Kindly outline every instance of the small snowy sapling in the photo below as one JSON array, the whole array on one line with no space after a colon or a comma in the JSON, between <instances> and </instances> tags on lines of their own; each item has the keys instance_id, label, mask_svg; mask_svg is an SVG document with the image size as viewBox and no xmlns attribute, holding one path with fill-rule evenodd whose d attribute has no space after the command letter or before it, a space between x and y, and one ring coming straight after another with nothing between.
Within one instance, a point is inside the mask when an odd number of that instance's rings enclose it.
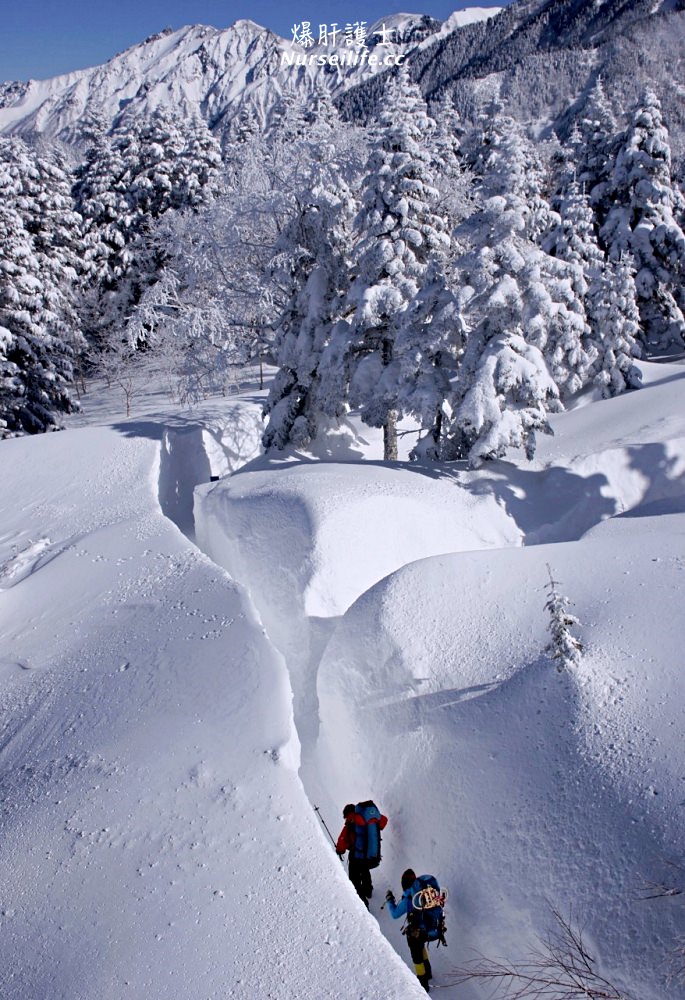
<instances>
[{"instance_id":1,"label":"small snowy sapling","mask_svg":"<svg viewBox=\"0 0 685 1000\"><path fill-rule=\"evenodd\" d=\"M572 668L579 664L583 647L581 643L573 634L571 629L580 624L579 619L569 612L571 601L560 593L558 589L559 583L553 579L551 568L548 563L549 582L546 587L548 595L545 607L550 616L549 630L552 638L546 650L550 657L556 662L559 673L565 668Z\"/></svg>"}]
</instances>

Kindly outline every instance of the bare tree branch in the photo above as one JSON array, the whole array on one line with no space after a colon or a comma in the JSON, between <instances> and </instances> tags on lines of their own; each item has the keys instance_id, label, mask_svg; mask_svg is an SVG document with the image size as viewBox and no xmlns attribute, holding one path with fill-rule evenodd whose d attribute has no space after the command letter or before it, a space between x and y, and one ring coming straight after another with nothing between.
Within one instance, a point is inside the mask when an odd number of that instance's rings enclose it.
<instances>
[{"instance_id":1,"label":"bare tree branch","mask_svg":"<svg viewBox=\"0 0 685 1000\"><path fill-rule=\"evenodd\" d=\"M508 962L480 956L472 962L454 970L450 978L450 984L459 985L475 980L492 986L491 1000L634 1000L629 994L613 984L598 971L596 959L590 954L585 944L581 930L573 926L571 917L565 918L554 908L552 912L556 925L541 942L541 947L534 949L522 962Z\"/></svg>"},{"instance_id":2,"label":"bare tree branch","mask_svg":"<svg viewBox=\"0 0 685 1000\"><path fill-rule=\"evenodd\" d=\"M636 898L644 901L659 898L672 898L685 894L685 867L667 858L659 858L665 865L674 870L677 874L674 882L664 881L658 882L642 877L640 886L636 890Z\"/></svg>"}]
</instances>

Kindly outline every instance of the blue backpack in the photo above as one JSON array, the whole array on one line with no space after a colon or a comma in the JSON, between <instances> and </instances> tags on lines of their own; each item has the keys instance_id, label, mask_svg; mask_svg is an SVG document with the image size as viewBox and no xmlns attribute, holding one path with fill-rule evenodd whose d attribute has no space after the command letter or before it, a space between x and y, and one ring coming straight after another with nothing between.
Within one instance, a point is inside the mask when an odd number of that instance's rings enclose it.
<instances>
[{"instance_id":1,"label":"blue backpack","mask_svg":"<svg viewBox=\"0 0 685 1000\"><path fill-rule=\"evenodd\" d=\"M444 913L444 908L447 898L447 890L442 890L434 876L430 875L422 875L417 877L412 887L411 906L410 912L412 925L421 929L425 932L427 941L435 941L446 946L445 933L446 929Z\"/></svg>"},{"instance_id":2,"label":"blue backpack","mask_svg":"<svg viewBox=\"0 0 685 1000\"><path fill-rule=\"evenodd\" d=\"M379 866L381 859L381 831L380 826L381 814L377 807L371 799L357 805L355 812L355 843L353 851L353 858L360 860L365 860L370 869Z\"/></svg>"}]
</instances>

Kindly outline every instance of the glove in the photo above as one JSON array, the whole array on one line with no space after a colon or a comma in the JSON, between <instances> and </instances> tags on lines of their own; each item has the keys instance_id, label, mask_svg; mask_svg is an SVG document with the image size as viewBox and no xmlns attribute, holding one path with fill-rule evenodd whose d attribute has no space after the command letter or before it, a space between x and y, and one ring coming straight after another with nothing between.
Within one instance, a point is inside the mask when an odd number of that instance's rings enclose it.
<instances>
[{"instance_id":1,"label":"glove","mask_svg":"<svg viewBox=\"0 0 685 1000\"><path fill-rule=\"evenodd\" d=\"M386 893L386 901L395 904L395 897L393 892L389 889Z\"/></svg>"},{"instance_id":2,"label":"glove","mask_svg":"<svg viewBox=\"0 0 685 1000\"><path fill-rule=\"evenodd\" d=\"M336 850L336 853L338 857L342 860L344 856L344 852L341 852Z\"/></svg>"}]
</instances>

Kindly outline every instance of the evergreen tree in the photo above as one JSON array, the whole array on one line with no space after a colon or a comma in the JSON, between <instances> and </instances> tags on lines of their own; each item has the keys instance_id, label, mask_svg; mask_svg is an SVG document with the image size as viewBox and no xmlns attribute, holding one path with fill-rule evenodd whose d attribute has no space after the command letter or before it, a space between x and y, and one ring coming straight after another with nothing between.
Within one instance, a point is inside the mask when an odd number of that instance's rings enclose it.
<instances>
[{"instance_id":1,"label":"evergreen tree","mask_svg":"<svg viewBox=\"0 0 685 1000\"><path fill-rule=\"evenodd\" d=\"M0 437L21 433L36 433L57 427L59 412L71 412L76 407L69 388L73 380L72 360L73 350L61 334L64 329L60 319L60 290L52 284L51 276L42 270L29 233L24 227L20 215L5 202L6 178L0 173Z\"/></svg>"},{"instance_id":2,"label":"evergreen tree","mask_svg":"<svg viewBox=\"0 0 685 1000\"><path fill-rule=\"evenodd\" d=\"M466 332L456 295L452 289L449 277L449 261L441 255L436 255L430 263L418 293L403 314L396 338L396 350L399 361L399 380L398 407L401 412L416 417L421 427L419 438L410 455L412 459L438 460L442 455L444 430L451 392L451 381L457 371L464 348Z\"/></svg>"},{"instance_id":3,"label":"evergreen tree","mask_svg":"<svg viewBox=\"0 0 685 1000\"><path fill-rule=\"evenodd\" d=\"M572 179L577 181L582 191L587 194L596 217L598 226L603 224L612 203L611 176L620 139L620 130L610 102L605 92L602 80L599 76L589 93L571 137L572 157L575 167L575 175Z\"/></svg>"},{"instance_id":4,"label":"evergreen tree","mask_svg":"<svg viewBox=\"0 0 685 1000\"><path fill-rule=\"evenodd\" d=\"M491 197L510 196L512 205L522 223L521 234L534 241L549 230L556 220L549 204L543 196L544 172L541 162L519 123L503 113L498 102L492 102L480 118L477 126L464 144L467 160L479 189L481 203Z\"/></svg>"},{"instance_id":5,"label":"evergreen tree","mask_svg":"<svg viewBox=\"0 0 685 1000\"><path fill-rule=\"evenodd\" d=\"M685 317L682 310L685 305L682 289L685 272L685 234L676 218L682 208L682 196L671 182L671 156L668 132L663 123L659 101L653 92L647 90L635 113L617 157L612 177L613 206L608 213L601 232L610 259L618 263L626 253L631 255L636 268L635 283L644 339L647 345L658 350L685 343Z\"/></svg>"},{"instance_id":6,"label":"evergreen tree","mask_svg":"<svg viewBox=\"0 0 685 1000\"><path fill-rule=\"evenodd\" d=\"M568 263L575 301L584 304L587 327L583 332L581 344L586 353L583 384L591 374L594 383L600 386L604 396L615 395L627 389L638 388L642 379L633 359L641 355L638 342L639 326L635 289L630 270L626 264L611 265L597 243L588 196L582 193L577 182L573 182L561 197L559 225L549 234L544 245L547 251Z\"/></svg>"},{"instance_id":7,"label":"evergreen tree","mask_svg":"<svg viewBox=\"0 0 685 1000\"><path fill-rule=\"evenodd\" d=\"M432 156L431 166L438 173L450 176L458 176L461 172L462 167L461 140L465 131L449 92L444 92L439 99L431 109L431 116L435 123L431 145Z\"/></svg>"},{"instance_id":8,"label":"evergreen tree","mask_svg":"<svg viewBox=\"0 0 685 1000\"><path fill-rule=\"evenodd\" d=\"M305 119L312 135L317 134L322 129L329 132L340 127L341 120L333 99L331 91L327 86L319 83L315 87L308 106L305 112Z\"/></svg>"},{"instance_id":9,"label":"evergreen tree","mask_svg":"<svg viewBox=\"0 0 685 1000\"><path fill-rule=\"evenodd\" d=\"M156 281L163 263L158 254L155 243L148 238L156 222L170 209L197 209L207 202L218 174L220 159L219 147L202 121L183 122L161 109L148 118L135 118L119 125L112 135L97 134L86 155L86 161L77 172L74 194L77 208L84 219L84 237L89 276L82 303L84 326L90 341L101 350L114 331L121 330L125 321L148 287Z\"/></svg>"},{"instance_id":10,"label":"evergreen tree","mask_svg":"<svg viewBox=\"0 0 685 1000\"><path fill-rule=\"evenodd\" d=\"M584 325L567 264L548 255L531 239L543 217L551 221L555 217L540 195L535 164L531 166L528 147L516 123L496 114L483 131L484 148L471 151L481 177L482 208L457 231L456 239L473 247L458 262L459 305L466 332L465 349L452 384L450 418L445 457L466 458L473 467L488 458L501 457L510 446L524 448L529 457L534 451L536 430L548 431L547 412L561 408L560 393L569 394L579 388L578 372L588 368L580 343Z\"/></svg>"},{"instance_id":11,"label":"evergreen tree","mask_svg":"<svg viewBox=\"0 0 685 1000\"><path fill-rule=\"evenodd\" d=\"M554 134L551 140L552 148L550 158L549 183L551 192L550 204L554 211L559 212L564 198L569 190L577 183L579 158L582 145L582 139L577 122L573 128L566 142L562 143Z\"/></svg>"},{"instance_id":12,"label":"evergreen tree","mask_svg":"<svg viewBox=\"0 0 685 1000\"><path fill-rule=\"evenodd\" d=\"M483 460L502 457L509 447L524 448L529 458L534 454L536 430L549 431L547 412L558 398L558 390L548 370L540 349L526 342L525 336L528 290L524 268L524 258L512 244L485 248L477 254L471 275L474 286L466 286L462 295L464 318L467 327L466 346L452 389L451 401L453 412L448 429L448 441L443 453L446 458L467 458L471 467L478 467Z\"/></svg>"},{"instance_id":13,"label":"evergreen tree","mask_svg":"<svg viewBox=\"0 0 685 1000\"><path fill-rule=\"evenodd\" d=\"M269 418L263 437L264 448L284 449L289 443L303 448L317 436L322 415L342 416L344 405L337 391L331 396L330 385L320 369L322 355L329 342L331 331L337 319L348 284L347 257L354 203L350 191L339 176L315 188L308 202L286 228L277 246L277 254L271 266L271 279L280 284L285 306L277 323L272 353L279 370L273 382L264 409Z\"/></svg>"},{"instance_id":14,"label":"evergreen tree","mask_svg":"<svg viewBox=\"0 0 685 1000\"><path fill-rule=\"evenodd\" d=\"M444 93L440 99L433 107L435 126L431 136L429 149L431 156L430 165L439 194L439 199L435 207L435 212L444 217L449 228L454 228L472 213L474 209L473 177L461 149L461 143L465 133L465 129L453 104L451 95Z\"/></svg>"},{"instance_id":15,"label":"evergreen tree","mask_svg":"<svg viewBox=\"0 0 685 1000\"><path fill-rule=\"evenodd\" d=\"M364 422L384 429L384 455L387 461L397 458L396 426L400 368L394 345L402 313L417 294L432 255L443 251L448 245L444 221L432 211L438 196L425 143L433 128L422 97L403 69L391 86L376 144L369 158L362 196L362 207L357 219L357 239L353 254L353 279L345 309L346 321L337 326L328 359L340 367L340 384L349 386L349 405L360 410Z\"/></svg>"},{"instance_id":16,"label":"evergreen tree","mask_svg":"<svg viewBox=\"0 0 685 1000\"><path fill-rule=\"evenodd\" d=\"M598 352L591 340L583 299L586 288L584 276L579 266L538 251L529 256L525 269L521 272L526 294L524 317L527 342L539 348L557 388L560 401L565 404L584 387L590 379Z\"/></svg>"},{"instance_id":17,"label":"evergreen tree","mask_svg":"<svg viewBox=\"0 0 685 1000\"><path fill-rule=\"evenodd\" d=\"M594 383L599 386L604 397L614 396L624 391L639 388L642 384L642 373L635 363L642 353L639 340L640 324L633 270L629 258L625 257L617 262L605 262L598 277L591 287L593 323L600 335L597 340L599 350L595 368Z\"/></svg>"},{"instance_id":18,"label":"evergreen tree","mask_svg":"<svg viewBox=\"0 0 685 1000\"><path fill-rule=\"evenodd\" d=\"M517 124L506 118L497 118L492 124L494 137L486 164L485 187L499 195L505 195L507 206L503 219L493 227L506 246L515 233L507 231L507 215L518 220L518 247L525 260L524 267L517 268L515 255L511 260L524 296L523 324L525 338L528 344L539 348L557 387L559 399L564 402L579 391L588 380L596 352L590 343L584 301L587 286L582 270L570 254L558 252L564 239L570 236L569 229L543 196L543 170L540 162ZM556 242L557 253L552 257L547 250ZM549 233L558 233L556 240Z\"/></svg>"},{"instance_id":19,"label":"evergreen tree","mask_svg":"<svg viewBox=\"0 0 685 1000\"><path fill-rule=\"evenodd\" d=\"M246 155L258 141L261 134L260 124L254 109L249 105L242 105L237 113L223 131L222 140L222 156L226 183L230 188L237 184Z\"/></svg>"},{"instance_id":20,"label":"evergreen tree","mask_svg":"<svg viewBox=\"0 0 685 1000\"><path fill-rule=\"evenodd\" d=\"M583 648L582 644L573 634L572 629L580 624L579 619L570 612L571 601L560 593L558 589L559 583L553 579L551 568L548 566L549 582L546 587L548 596L545 605L545 609L548 613L550 619L548 628L551 636L551 640L546 650L552 659L556 661L557 670L561 672L564 668L570 669L579 665Z\"/></svg>"},{"instance_id":21,"label":"evergreen tree","mask_svg":"<svg viewBox=\"0 0 685 1000\"><path fill-rule=\"evenodd\" d=\"M302 139L306 136L311 119L303 97L294 87L287 87L283 92L281 96L272 109L268 124L267 137L272 140L277 139L281 142L288 143L295 142Z\"/></svg>"},{"instance_id":22,"label":"evergreen tree","mask_svg":"<svg viewBox=\"0 0 685 1000\"><path fill-rule=\"evenodd\" d=\"M82 339L75 311L75 300L83 272L83 245L81 239L82 218L74 211L71 195L71 170L60 150L46 144L39 147L30 147L18 136L0 139L0 162L5 164L10 176L14 179L14 195L9 197L31 239L31 245L41 271L49 285L59 293L58 315L61 326L60 334L66 338L74 349L81 349Z\"/></svg>"},{"instance_id":23,"label":"evergreen tree","mask_svg":"<svg viewBox=\"0 0 685 1000\"><path fill-rule=\"evenodd\" d=\"M136 152L135 135L98 133L86 151L85 161L76 171L73 193L77 210L83 218L84 261L87 271L80 307L80 316L88 342L97 351L105 350L113 327L121 323L129 304L122 289L133 263L129 246L140 226L140 221L131 203L128 192L135 173Z\"/></svg>"},{"instance_id":24,"label":"evergreen tree","mask_svg":"<svg viewBox=\"0 0 685 1000\"><path fill-rule=\"evenodd\" d=\"M75 320L73 298L78 279L79 219L71 208L67 168L60 154L46 147L39 153L20 138L0 139L0 325L2 329L0 353L0 425L2 434L34 433L58 426L59 413L72 411L76 407L71 392L74 353L81 347L80 333Z\"/></svg>"},{"instance_id":25,"label":"evergreen tree","mask_svg":"<svg viewBox=\"0 0 685 1000\"><path fill-rule=\"evenodd\" d=\"M581 297L585 296L589 282L594 273L600 269L604 260L604 255L596 239L593 222L593 215L588 196L582 192L580 183L571 178L564 186L558 198L558 222L545 237L542 245L547 252L571 264L577 265L584 279L584 285L578 285L578 292Z\"/></svg>"},{"instance_id":26,"label":"evergreen tree","mask_svg":"<svg viewBox=\"0 0 685 1000\"><path fill-rule=\"evenodd\" d=\"M261 130L257 116L253 107L248 104L243 104L239 111L231 123L230 135L233 142L241 145L251 140L260 134Z\"/></svg>"}]
</instances>

